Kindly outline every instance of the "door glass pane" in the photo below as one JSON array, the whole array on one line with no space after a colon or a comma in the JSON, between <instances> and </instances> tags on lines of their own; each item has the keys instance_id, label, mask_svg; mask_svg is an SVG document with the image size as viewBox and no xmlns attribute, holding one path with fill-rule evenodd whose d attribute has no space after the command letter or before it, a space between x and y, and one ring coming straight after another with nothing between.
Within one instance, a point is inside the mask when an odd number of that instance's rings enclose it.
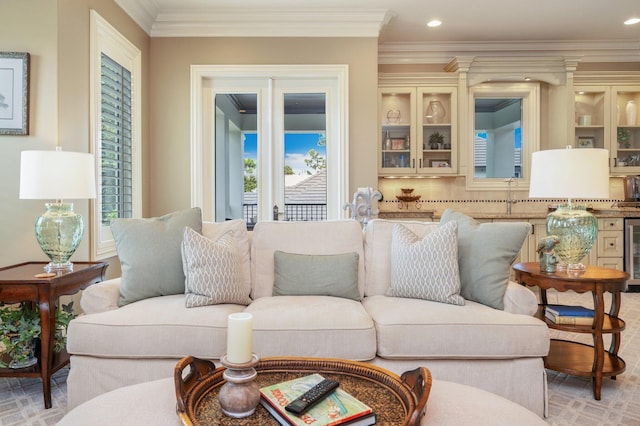
<instances>
[{"instance_id":1,"label":"door glass pane","mask_svg":"<svg viewBox=\"0 0 640 426\"><path fill-rule=\"evenodd\" d=\"M282 219L296 221L326 220L327 189L326 122L326 105L324 93L285 93L284 98L284 159L285 211Z\"/></svg>"},{"instance_id":2,"label":"door glass pane","mask_svg":"<svg viewBox=\"0 0 640 426\"><path fill-rule=\"evenodd\" d=\"M258 137L257 132L257 94L253 93L245 94L216 94L215 99L215 166L215 218L217 222L240 218L245 220L250 229L257 220L257 193L258 189L257 174L258 163L257 156Z\"/></svg>"}]
</instances>

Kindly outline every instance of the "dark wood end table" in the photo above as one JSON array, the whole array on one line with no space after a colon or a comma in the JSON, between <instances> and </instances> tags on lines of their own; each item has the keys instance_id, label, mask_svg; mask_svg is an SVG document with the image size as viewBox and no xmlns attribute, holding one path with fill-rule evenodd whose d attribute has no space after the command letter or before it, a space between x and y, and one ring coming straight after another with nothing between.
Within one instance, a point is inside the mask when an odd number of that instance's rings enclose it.
<instances>
[{"instance_id":1,"label":"dark wood end table","mask_svg":"<svg viewBox=\"0 0 640 426\"><path fill-rule=\"evenodd\" d=\"M51 408L51 392L50 381L51 375L69 363L69 356L65 350L55 354L53 340L57 305L60 296L73 294L93 284L104 280L108 263L104 262L73 262L73 271L57 271L55 276L42 278L35 277L45 272L42 268L48 263L44 262L27 262L6 267L0 269L0 301L6 303L31 302L38 304L41 324L40 351L38 355L38 363L34 366L21 369L0 368L0 377L40 377L43 383L44 403L46 409Z\"/></svg>"},{"instance_id":2,"label":"dark wood end table","mask_svg":"<svg viewBox=\"0 0 640 426\"><path fill-rule=\"evenodd\" d=\"M626 290L629 276L626 272L602 267L588 266L584 272L576 274L560 271L553 273L540 272L539 262L514 264L515 279L519 284L539 287L541 300L536 316L545 322L551 328L576 333L592 333L594 346L558 339L552 339L549 354L544 358L545 367L555 371L592 378L594 398L600 400L603 375L614 379L626 369L626 363L618 355L621 333L625 327L624 321L618 317L621 301L621 292ZM580 293L592 292L594 307L594 319L592 325L579 325L557 324L545 318L545 308L548 303L546 292L549 288L562 292L570 290ZM604 312L604 292L610 292L613 296L608 314ZM608 350L604 351L603 334L612 334L611 344Z\"/></svg>"}]
</instances>

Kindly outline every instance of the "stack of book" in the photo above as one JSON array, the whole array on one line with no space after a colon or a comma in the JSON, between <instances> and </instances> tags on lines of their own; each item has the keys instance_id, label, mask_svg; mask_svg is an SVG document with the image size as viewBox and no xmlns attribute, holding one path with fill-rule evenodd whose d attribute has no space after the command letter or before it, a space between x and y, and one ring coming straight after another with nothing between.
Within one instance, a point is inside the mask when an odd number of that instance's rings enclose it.
<instances>
[{"instance_id":1,"label":"stack of book","mask_svg":"<svg viewBox=\"0 0 640 426\"><path fill-rule=\"evenodd\" d=\"M346 425L353 426L367 426L376 424L376 417L371 408L343 390L338 388L324 399L305 412L302 416L298 416L285 410L285 406L324 379L320 374L313 374L304 377L264 387L260 389L261 396L260 403L282 426L303 426L307 425L322 426Z\"/></svg>"},{"instance_id":2,"label":"stack of book","mask_svg":"<svg viewBox=\"0 0 640 426\"><path fill-rule=\"evenodd\" d=\"M594 310L579 306L555 305L550 304L545 306L545 317L552 322L556 324L573 325L593 325Z\"/></svg>"}]
</instances>

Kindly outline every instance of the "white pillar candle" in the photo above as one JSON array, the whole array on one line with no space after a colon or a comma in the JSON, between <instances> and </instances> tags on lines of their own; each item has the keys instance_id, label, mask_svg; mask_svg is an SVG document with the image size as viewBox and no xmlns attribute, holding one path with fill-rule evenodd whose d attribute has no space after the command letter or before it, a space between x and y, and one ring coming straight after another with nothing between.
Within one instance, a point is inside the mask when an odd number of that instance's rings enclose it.
<instances>
[{"instance_id":1,"label":"white pillar candle","mask_svg":"<svg viewBox=\"0 0 640 426\"><path fill-rule=\"evenodd\" d=\"M227 360L232 363L245 363L251 361L252 357L252 314L248 313L233 313L228 316L227 345Z\"/></svg>"}]
</instances>

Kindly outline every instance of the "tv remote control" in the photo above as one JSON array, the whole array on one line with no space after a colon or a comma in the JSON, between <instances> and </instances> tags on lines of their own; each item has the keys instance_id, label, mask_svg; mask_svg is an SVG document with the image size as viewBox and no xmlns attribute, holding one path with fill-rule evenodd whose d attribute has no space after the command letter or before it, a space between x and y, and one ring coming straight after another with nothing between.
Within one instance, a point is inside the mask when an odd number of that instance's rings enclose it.
<instances>
[{"instance_id":1,"label":"tv remote control","mask_svg":"<svg viewBox=\"0 0 640 426\"><path fill-rule=\"evenodd\" d=\"M339 386L339 384L336 380L326 379L313 387L297 398L285 407L286 410L297 415L301 415L330 394L333 390Z\"/></svg>"}]
</instances>

